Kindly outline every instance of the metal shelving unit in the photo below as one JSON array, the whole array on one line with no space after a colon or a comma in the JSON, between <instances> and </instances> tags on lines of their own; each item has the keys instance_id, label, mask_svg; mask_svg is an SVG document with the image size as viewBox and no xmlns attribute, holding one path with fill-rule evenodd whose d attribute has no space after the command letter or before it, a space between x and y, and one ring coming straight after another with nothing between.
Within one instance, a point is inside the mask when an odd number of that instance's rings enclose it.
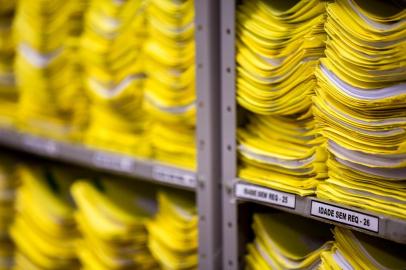
<instances>
[{"instance_id":1,"label":"metal shelving unit","mask_svg":"<svg viewBox=\"0 0 406 270\"><path fill-rule=\"evenodd\" d=\"M144 179L156 183L170 186L195 192L199 217L199 269L204 270L213 269L221 269L221 217L221 186L220 121L219 117L220 103L220 77L219 70L220 60L219 23L220 17L219 2L215 0L195 0L196 75L197 115L197 128L196 132L198 152L197 159L198 163L197 172L190 171L151 160L141 159L116 153L87 147L83 145L53 140L19 132L11 128L0 128L0 145L10 148L50 159L67 162L120 175Z\"/></svg>"},{"instance_id":2,"label":"metal shelving unit","mask_svg":"<svg viewBox=\"0 0 406 270\"><path fill-rule=\"evenodd\" d=\"M195 192L199 216L199 270L226 269L242 269L247 233L247 207L248 203L258 204L345 227L406 244L406 220L397 219L379 214L333 203L313 197L304 197L252 184L237 177L237 159L236 142L237 108L235 94L235 12L236 0L195 0L195 11L197 118L197 130L198 166L195 172L148 160L90 148L82 145L57 141L19 132L12 129L0 128L0 144L21 151L48 158L72 163L116 174L145 179L149 181ZM358 218L347 220L336 219L320 211L320 207L342 212Z\"/></svg>"},{"instance_id":3,"label":"metal shelving unit","mask_svg":"<svg viewBox=\"0 0 406 270\"><path fill-rule=\"evenodd\" d=\"M341 226L401 243L406 244L406 220L399 219L360 209L333 203L313 197L304 197L256 185L251 184L237 177L237 162L236 139L237 113L235 82L236 77L235 70L235 16L236 0L221 0L221 65L222 79L221 83L222 101L221 109L222 125L222 168L223 190L222 194L223 208L223 268L228 270L243 269L243 261L248 233L250 209L248 202L268 206L272 209L277 209L306 217ZM347 219L332 218L327 210L339 211L346 214ZM354 217L348 220L348 216Z\"/></svg>"}]
</instances>

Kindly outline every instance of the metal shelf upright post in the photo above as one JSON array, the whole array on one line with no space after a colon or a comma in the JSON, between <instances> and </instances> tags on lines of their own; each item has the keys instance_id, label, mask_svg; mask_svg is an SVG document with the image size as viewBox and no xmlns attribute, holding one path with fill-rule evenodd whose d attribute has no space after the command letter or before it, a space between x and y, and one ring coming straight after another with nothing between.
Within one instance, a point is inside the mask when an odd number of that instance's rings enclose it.
<instances>
[{"instance_id":1,"label":"metal shelf upright post","mask_svg":"<svg viewBox=\"0 0 406 270\"><path fill-rule=\"evenodd\" d=\"M199 269L203 270L214 269L221 269L221 248L222 246L221 239L221 153L220 142L221 134L220 129L221 129L219 116L220 110L220 72L219 68L220 62L219 21L220 17L219 4L218 0L197 0L195 3L195 24L196 30L195 34L196 48L196 81L197 103L197 150L198 154L197 183L196 191L199 219Z\"/></svg>"},{"instance_id":2,"label":"metal shelf upright post","mask_svg":"<svg viewBox=\"0 0 406 270\"><path fill-rule=\"evenodd\" d=\"M222 173L223 187L222 191L223 211L223 270L238 269L240 264L238 258L242 251L243 246L240 242L240 236L244 234L239 234L238 217L238 206L233 193L234 187L234 180L237 173L236 139L237 113L237 109L235 95L235 13L236 0L221 0L221 69L222 79L221 83L222 101L221 109L222 125Z\"/></svg>"}]
</instances>

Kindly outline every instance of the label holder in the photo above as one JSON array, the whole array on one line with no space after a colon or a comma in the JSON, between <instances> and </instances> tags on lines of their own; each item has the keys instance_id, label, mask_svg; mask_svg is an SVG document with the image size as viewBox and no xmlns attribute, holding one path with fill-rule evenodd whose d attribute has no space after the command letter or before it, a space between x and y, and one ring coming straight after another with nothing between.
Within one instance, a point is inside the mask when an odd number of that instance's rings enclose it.
<instances>
[{"instance_id":1,"label":"label holder","mask_svg":"<svg viewBox=\"0 0 406 270\"><path fill-rule=\"evenodd\" d=\"M196 176L190 173L184 172L181 171L176 169L164 167L165 166L155 166L154 165L152 174L154 179L161 182L180 185L183 186L192 187L196 187Z\"/></svg>"},{"instance_id":2,"label":"label holder","mask_svg":"<svg viewBox=\"0 0 406 270\"><path fill-rule=\"evenodd\" d=\"M356 228L379 234L380 224L380 217L373 215L364 213L360 211L354 210L344 207L316 200L311 200L310 211L310 216L327 220L337 223ZM324 207L321 211L320 207ZM340 210L338 213L337 209ZM322 211L322 213L319 212Z\"/></svg>"},{"instance_id":3,"label":"label holder","mask_svg":"<svg viewBox=\"0 0 406 270\"><path fill-rule=\"evenodd\" d=\"M284 207L290 209L296 209L296 195L289 193L272 189L271 188L254 185L243 183L236 183L235 188L235 196L239 198L247 199L265 203L270 204L281 207Z\"/></svg>"},{"instance_id":4,"label":"label holder","mask_svg":"<svg viewBox=\"0 0 406 270\"><path fill-rule=\"evenodd\" d=\"M50 156L54 156L57 155L58 151L58 144L54 141L41 138L23 136L22 141L23 145L28 149L32 150L37 153L42 153L46 154Z\"/></svg>"},{"instance_id":5,"label":"label holder","mask_svg":"<svg viewBox=\"0 0 406 270\"><path fill-rule=\"evenodd\" d=\"M95 152L93 155L92 160L94 165L99 168L105 169L109 169L117 171L121 171L130 173L134 170L135 166L135 163L133 159L129 157L114 155L114 154L99 152Z\"/></svg>"}]
</instances>

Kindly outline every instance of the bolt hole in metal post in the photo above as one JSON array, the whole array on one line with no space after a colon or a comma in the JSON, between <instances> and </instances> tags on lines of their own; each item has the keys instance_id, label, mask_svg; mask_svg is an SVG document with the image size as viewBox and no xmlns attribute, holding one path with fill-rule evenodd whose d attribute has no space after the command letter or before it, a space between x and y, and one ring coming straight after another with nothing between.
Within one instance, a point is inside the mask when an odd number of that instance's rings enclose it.
<instances>
[{"instance_id":1,"label":"bolt hole in metal post","mask_svg":"<svg viewBox=\"0 0 406 270\"><path fill-rule=\"evenodd\" d=\"M203 149L205 145L205 144L204 140L200 140L199 143L200 150L201 149Z\"/></svg>"},{"instance_id":2,"label":"bolt hole in metal post","mask_svg":"<svg viewBox=\"0 0 406 270\"><path fill-rule=\"evenodd\" d=\"M229 36L231 34L231 30L228 28L227 27L226 32Z\"/></svg>"},{"instance_id":3,"label":"bolt hole in metal post","mask_svg":"<svg viewBox=\"0 0 406 270\"><path fill-rule=\"evenodd\" d=\"M203 68L203 63L198 63L198 68L201 69Z\"/></svg>"},{"instance_id":4,"label":"bolt hole in metal post","mask_svg":"<svg viewBox=\"0 0 406 270\"><path fill-rule=\"evenodd\" d=\"M226 68L227 73L231 73L231 68L229 67Z\"/></svg>"},{"instance_id":5,"label":"bolt hole in metal post","mask_svg":"<svg viewBox=\"0 0 406 270\"><path fill-rule=\"evenodd\" d=\"M227 145L227 150L230 151L232 150L232 146L231 145Z\"/></svg>"},{"instance_id":6,"label":"bolt hole in metal post","mask_svg":"<svg viewBox=\"0 0 406 270\"><path fill-rule=\"evenodd\" d=\"M232 111L231 106L227 106L226 110L228 111L226 112L231 112Z\"/></svg>"},{"instance_id":7,"label":"bolt hole in metal post","mask_svg":"<svg viewBox=\"0 0 406 270\"><path fill-rule=\"evenodd\" d=\"M202 25L199 24L197 27L197 30L200 31L203 29Z\"/></svg>"},{"instance_id":8,"label":"bolt hole in metal post","mask_svg":"<svg viewBox=\"0 0 406 270\"><path fill-rule=\"evenodd\" d=\"M228 227L231 228L232 228L233 223L232 222L228 222Z\"/></svg>"}]
</instances>

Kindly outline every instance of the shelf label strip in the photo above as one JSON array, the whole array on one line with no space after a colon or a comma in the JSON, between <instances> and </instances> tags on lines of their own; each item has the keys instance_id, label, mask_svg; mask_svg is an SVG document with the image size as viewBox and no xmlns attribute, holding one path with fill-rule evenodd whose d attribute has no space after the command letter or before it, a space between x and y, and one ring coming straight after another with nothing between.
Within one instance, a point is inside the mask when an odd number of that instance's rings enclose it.
<instances>
[{"instance_id":1,"label":"shelf label strip","mask_svg":"<svg viewBox=\"0 0 406 270\"><path fill-rule=\"evenodd\" d=\"M333 221L344 224L363 229L373 232L379 233L379 218L375 216L369 215L356 211L341 207L335 206L330 204L312 200L311 203L311 215L314 216Z\"/></svg>"},{"instance_id":2,"label":"shelf label strip","mask_svg":"<svg viewBox=\"0 0 406 270\"><path fill-rule=\"evenodd\" d=\"M31 137L27 136L23 136L22 141L23 145L28 149L32 150L37 153L43 153L52 156L56 155L58 152L58 147L57 143L53 141L40 138Z\"/></svg>"},{"instance_id":3,"label":"shelf label strip","mask_svg":"<svg viewBox=\"0 0 406 270\"><path fill-rule=\"evenodd\" d=\"M153 178L158 181L173 184L195 188L196 186L196 176L193 174L184 172L176 169L160 166L154 166L153 169Z\"/></svg>"},{"instance_id":4,"label":"shelf label strip","mask_svg":"<svg viewBox=\"0 0 406 270\"><path fill-rule=\"evenodd\" d=\"M109 169L117 171L130 172L130 173L134 170L135 166L135 163L133 159L129 157L113 155L114 154L99 152L95 152L93 156L93 163L96 167L100 168Z\"/></svg>"},{"instance_id":5,"label":"shelf label strip","mask_svg":"<svg viewBox=\"0 0 406 270\"><path fill-rule=\"evenodd\" d=\"M261 187L243 183L237 183L235 189L235 195L239 198L243 198L267 203L286 207L288 208L295 209L296 205L296 196L292 194L267 188L265 187Z\"/></svg>"}]
</instances>

